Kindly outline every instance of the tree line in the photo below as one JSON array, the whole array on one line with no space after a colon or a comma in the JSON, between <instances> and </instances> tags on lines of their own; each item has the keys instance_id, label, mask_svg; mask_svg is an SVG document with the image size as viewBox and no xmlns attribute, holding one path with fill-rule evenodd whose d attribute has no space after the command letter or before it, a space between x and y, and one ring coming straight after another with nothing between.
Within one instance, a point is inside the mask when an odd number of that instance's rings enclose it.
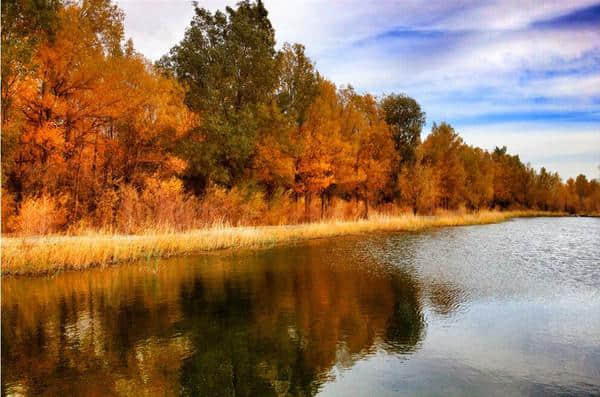
<instances>
[{"instance_id":1,"label":"tree line","mask_svg":"<svg viewBox=\"0 0 600 397\"><path fill-rule=\"evenodd\" d=\"M213 13L195 4L195 13L182 41L153 64L136 51L131 40L124 40L123 12L109 0L8 0L2 2L2 231L37 232L65 230L76 226L129 231L158 224L179 227L195 226L220 220L232 223L285 223L328 217L369 217L369 211L410 211L427 215L439 209L527 208L578 213L600 211L600 185L582 175L563 183L558 174L532 168L502 147L490 152L465 144L450 123L435 123L424 141L421 137L426 117L417 101L401 93L380 97L356 92L351 85L338 87L318 72L301 44L285 44L277 50L274 31L263 3L247 0Z\"/></svg>"}]
</instances>

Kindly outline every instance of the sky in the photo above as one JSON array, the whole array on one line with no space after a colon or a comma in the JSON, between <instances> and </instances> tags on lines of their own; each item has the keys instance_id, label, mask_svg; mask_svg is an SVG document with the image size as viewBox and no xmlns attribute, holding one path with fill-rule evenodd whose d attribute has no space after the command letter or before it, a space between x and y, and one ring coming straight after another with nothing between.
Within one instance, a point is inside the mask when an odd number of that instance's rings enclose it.
<instances>
[{"instance_id":1,"label":"sky","mask_svg":"<svg viewBox=\"0 0 600 397\"><path fill-rule=\"evenodd\" d=\"M276 33L278 48L285 42L301 42L322 74L339 85L351 84L357 91L380 95L388 93L405 93L418 101L427 115L426 136L433 122L446 121L453 125L467 143L487 149L506 145L509 151L538 169L542 166L560 173L564 180L582 173L589 178L600 178L600 1L582 0L426 0L379 1L359 0L263 0ZM116 0L125 13L126 36L132 38L137 49L151 60L156 60L181 40L193 14L192 2L187 0ZM200 6L213 11L237 2L223 0L197 0Z\"/></svg>"}]
</instances>

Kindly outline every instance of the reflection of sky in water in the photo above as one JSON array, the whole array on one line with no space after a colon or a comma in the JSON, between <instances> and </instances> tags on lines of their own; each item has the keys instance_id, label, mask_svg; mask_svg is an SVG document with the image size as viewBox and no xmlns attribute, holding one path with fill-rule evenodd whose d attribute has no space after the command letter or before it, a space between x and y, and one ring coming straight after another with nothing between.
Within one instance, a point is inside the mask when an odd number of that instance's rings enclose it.
<instances>
[{"instance_id":1,"label":"reflection of sky in water","mask_svg":"<svg viewBox=\"0 0 600 397\"><path fill-rule=\"evenodd\" d=\"M308 242L292 246L238 253L228 252L81 272L67 273L51 278L2 280L2 394L95 394L312 395L319 393L326 395L531 395L600 393L600 222L596 219L557 219L522 219L495 225L442 229L419 233L375 234Z\"/></svg>"},{"instance_id":2,"label":"reflection of sky in water","mask_svg":"<svg viewBox=\"0 0 600 397\"><path fill-rule=\"evenodd\" d=\"M434 230L430 232L379 237L382 241L367 241L361 250L378 257L389 266L409 270L422 282L425 292L424 316L427 327L426 335L419 349L409 357L391 357L383 352L367 357L347 372L333 369L337 382L324 385L322 395L392 395L396 392L421 394L458 395L468 394L503 395L587 394L600 392L600 222L596 219L571 219L551 219L515 220L504 224Z\"/></svg>"},{"instance_id":3,"label":"reflection of sky in water","mask_svg":"<svg viewBox=\"0 0 600 397\"><path fill-rule=\"evenodd\" d=\"M392 395L396 392L432 395L520 395L544 395L556 393L588 393L599 388L600 370L600 320L598 303L585 305L574 312L570 304L549 305L537 302L511 302L477 302L455 318L440 318L433 312L426 313L427 333L419 350L409 357L393 356L381 351L358 362L347 372L334 367L336 382L324 385L322 395Z\"/></svg>"},{"instance_id":4,"label":"reflection of sky in water","mask_svg":"<svg viewBox=\"0 0 600 397\"><path fill-rule=\"evenodd\" d=\"M565 218L559 219L538 218L534 219L519 219L495 225L473 226L433 230L425 233L401 234L386 238L381 244L378 240L372 247L368 241L362 249L391 266L412 271L418 278L427 283L445 283L463 290L464 298L478 299L483 297L510 298L521 296L527 299L535 297L547 297L553 300L566 294L589 294L589 299L600 301L600 223L597 219Z\"/></svg>"}]
</instances>

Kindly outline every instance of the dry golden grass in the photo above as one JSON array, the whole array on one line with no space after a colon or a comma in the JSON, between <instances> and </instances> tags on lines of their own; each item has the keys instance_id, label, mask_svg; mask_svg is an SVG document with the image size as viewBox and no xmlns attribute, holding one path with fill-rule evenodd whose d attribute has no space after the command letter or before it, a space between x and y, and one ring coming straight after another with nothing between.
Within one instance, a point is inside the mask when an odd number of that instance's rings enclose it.
<instances>
[{"instance_id":1,"label":"dry golden grass","mask_svg":"<svg viewBox=\"0 0 600 397\"><path fill-rule=\"evenodd\" d=\"M543 212L523 211L483 211L478 213L464 214L454 214L450 213L433 216L415 216L411 215L393 216L374 216L367 220L353 221L340 221L332 220L316 223L284 226L230 227L223 226L177 233L151 232L141 235L118 235L94 234L71 236L15 237L2 238L2 247L1 270L3 275L27 274L32 275L46 274L69 269L73 270L157 257L166 257L176 255L187 255L202 252L230 248L247 248L264 247L282 243L311 239L377 231L415 231L437 227L494 223L517 217L558 215Z\"/></svg>"}]
</instances>

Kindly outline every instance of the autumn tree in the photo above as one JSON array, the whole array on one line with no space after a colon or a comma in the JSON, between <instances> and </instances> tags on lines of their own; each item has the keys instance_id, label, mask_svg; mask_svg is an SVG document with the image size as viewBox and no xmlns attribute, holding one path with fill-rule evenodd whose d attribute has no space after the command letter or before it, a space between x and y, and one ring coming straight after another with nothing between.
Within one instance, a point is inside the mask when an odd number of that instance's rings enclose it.
<instances>
[{"instance_id":1,"label":"autumn tree","mask_svg":"<svg viewBox=\"0 0 600 397\"><path fill-rule=\"evenodd\" d=\"M556 173L550 173L543 166L537 175L534 172L535 186L535 192L530 194L529 201L538 208L547 211L551 210L560 211L564 206L563 192L561 188L562 184L559 175Z\"/></svg>"},{"instance_id":2,"label":"autumn tree","mask_svg":"<svg viewBox=\"0 0 600 397\"><path fill-rule=\"evenodd\" d=\"M267 196L271 196L276 189L287 190L293 188L296 163L302 144L298 139L300 135L300 129L306 118L307 111L317 96L319 87L318 76L310 59L305 55L303 46L299 44L290 45L286 43L277 54L278 82L275 92L275 101L268 105L261 106L259 114L259 135L252 163L253 177L266 188Z\"/></svg>"},{"instance_id":3,"label":"autumn tree","mask_svg":"<svg viewBox=\"0 0 600 397\"><path fill-rule=\"evenodd\" d=\"M15 84L33 70L32 65L32 57L41 43L46 40L52 40L58 24L58 14L62 5L62 1L6 0L1 3L1 16L2 20L1 39L2 56L1 75L2 109L2 125L3 129L10 116L10 110L15 93Z\"/></svg>"},{"instance_id":4,"label":"autumn tree","mask_svg":"<svg viewBox=\"0 0 600 397\"><path fill-rule=\"evenodd\" d=\"M15 157L18 150L20 128L24 121L22 115L14 105L15 98L19 90L19 82L27 77L34 71L33 56L43 41L52 39L57 26L59 8L63 5L59 1L7 0L0 3L2 24L1 33L1 107L0 112L2 137L1 142L1 167L3 190L14 171ZM8 191L4 190L3 199L3 215L12 206L13 200Z\"/></svg>"},{"instance_id":5,"label":"autumn tree","mask_svg":"<svg viewBox=\"0 0 600 397\"><path fill-rule=\"evenodd\" d=\"M323 208L323 201L327 192L335 183L336 159L343 157L344 145L341 133L341 114L342 110L335 85L329 81L321 80L318 95L307 111L306 119L298 131L295 137L298 147L298 151L295 160L295 178L294 191L304 196L305 212L305 218L310 220L310 209L313 196L320 196Z\"/></svg>"},{"instance_id":6,"label":"autumn tree","mask_svg":"<svg viewBox=\"0 0 600 397\"><path fill-rule=\"evenodd\" d=\"M600 183L596 179L589 181L585 175L581 174L574 179L570 178L566 181L565 192L565 210L571 213L597 213L600 209Z\"/></svg>"},{"instance_id":7,"label":"autumn tree","mask_svg":"<svg viewBox=\"0 0 600 397\"><path fill-rule=\"evenodd\" d=\"M423 161L423 145L416 147L414 164L408 164L402 168L396 182L400 193L400 203L410 208L415 216L418 213L431 213L436 207L439 197L439 175L431 165Z\"/></svg>"},{"instance_id":8,"label":"autumn tree","mask_svg":"<svg viewBox=\"0 0 600 397\"><path fill-rule=\"evenodd\" d=\"M575 180L575 189L576 193L579 198L580 201L584 201L582 200L587 196L588 190L588 183L587 178L584 174L579 174Z\"/></svg>"},{"instance_id":9,"label":"autumn tree","mask_svg":"<svg viewBox=\"0 0 600 397\"><path fill-rule=\"evenodd\" d=\"M481 208L489 207L493 199L493 191L494 165L491 157L489 153L479 148L465 145L461 148L460 154L465 172L465 187L463 195L467 206L471 209L479 210Z\"/></svg>"},{"instance_id":10,"label":"autumn tree","mask_svg":"<svg viewBox=\"0 0 600 397\"><path fill-rule=\"evenodd\" d=\"M586 199L586 212L591 214L595 213L596 214L600 212L600 182L598 179L594 179L589 181L588 190L588 195Z\"/></svg>"},{"instance_id":11,"label":"autumn tree","mask_svg":"<svg viewBox=\"0 0 600 397\"><path fill-rule=\"evenodd\" d=\"M421 143L421 132L425 122L425 114L416 100L404 94L392 94L385 96L381 100L380 105L384 114L385 120L390 127L394 143L394 147L397 153L397 159L392 166L391 191L391 195L397 196L403 194L397 190L401 184L398 184L398 178L403 168L412 167L416 160L416 152L417 148Z\"/></svg>"},{"instance_id":12,"label":"autumn tree","mask_svg":"<svg viewBox=\"0 0 600 397\"><path fill-rule=\"evenodd\" d=\"M343 156L347 157L346 172L340 179L340 183L345 187L347 191L351 191L356 200L362 200L364 204L363 217L368 217L369 202L373 202L381 196L383 188L387 185L390 178L393 165L397 157L394 147L393 137L389 126L385 121L385 116L371 95L357 95L352 88L348 87L341 93L344 110L343 109L342 133L345 142L349 144L350 152L346 151Z\"/></svg>"},{"instance_id":13,"label":"autumn tree","mask_svg":"<svg viewBox=\"0 0 600 397\"><path fill-rule=\"evenodd\" d=\"M511 155L507 153L507 149L505 146L501 148L496 147L492 153L492 158L494 162L494 204L502 208L506 208L510 206L527 206L527 198L534 192L533 187L534 182L533 175L521 161L518 155Z\"/></svg>"},{"instance_id":14,"label":"autumn tree","mask_svg":"<svg viewBox=\"0 0 600 397\"><path fill-rule=\"evenodd\" d=\"M258 114L259 134L254 152L252 156L251 176L264 188L269 199L277 189L287 191L293 189L295 174L295 161L297 149L297 145L294 140L297 133L297 126L291 121L289 117L282 113L276 103L265 105Z\"/></svg>"},{"instance_id":15,"label":"autumn tree","mask_svg":"<svg viewBox=\"0 0 600 397\"><path fill-rule=\"evenodd\" d=\"M32 56L32 69L15 82L18 92L14 101L15 114L22 120L15 130L17 143L4 186L20 200L25 196L49 195L65 197L70 223L94 210L105 189L117 189L122 183L133 183L137 173L153 174L168 169L180 169L185 165L171 155L175 141L188 127L190 120L183 102L183 92L176 83L159 75L134 49L130 42L123 46L122 12L108 1L90 1L77 4L70 4L58 10L57 26L52 38L42 40Z\"/></svg>"},{"instance_id":16,"label":"autumn tree","mask_svg":"<svg viewBox=\"0 0 600 397\"><path fill-rule=\"evenodd\" d=\"M428 165L434 168L438 175L439 179L439 193L440 195L439 206L445 209L450 209L457 208L463 201L466 177L464 167L460 157L461 148L463 144L462 139L449 124L443 122L439 126L434 123L431 132L423 143L423 162Z\"/></svg>"},{"instance_id":17,"label":"autumn tree","mask_svg":"<svg viewBox=\"0 0 600 397\"><path fill-rule=\"evenodd\" d=\"M33 72L18 81L19 95L16 104L25 122L19 129L19 149L15 159L16 167L11 177L14 187L18 193L48 190L52 191L65 190L77 197L83 152L90 135L110 114L116 104L124 99L106 87L108 83L103 75L106 68L106 58L112 56L113 45L122 39L122 14L106 2L84 2L82 6L70 5L59 11L59 25L52 40L47 40L40 45L33 58ZM112 10L118 14L107 18L101 26L87 18L87 14L108 13ZM93 10L92 7L107 7L104 11ZM111 21L121 27L111 27L107 21ZM93 95L104 89L103 95Z\"/></svg>"}]
</instances>

